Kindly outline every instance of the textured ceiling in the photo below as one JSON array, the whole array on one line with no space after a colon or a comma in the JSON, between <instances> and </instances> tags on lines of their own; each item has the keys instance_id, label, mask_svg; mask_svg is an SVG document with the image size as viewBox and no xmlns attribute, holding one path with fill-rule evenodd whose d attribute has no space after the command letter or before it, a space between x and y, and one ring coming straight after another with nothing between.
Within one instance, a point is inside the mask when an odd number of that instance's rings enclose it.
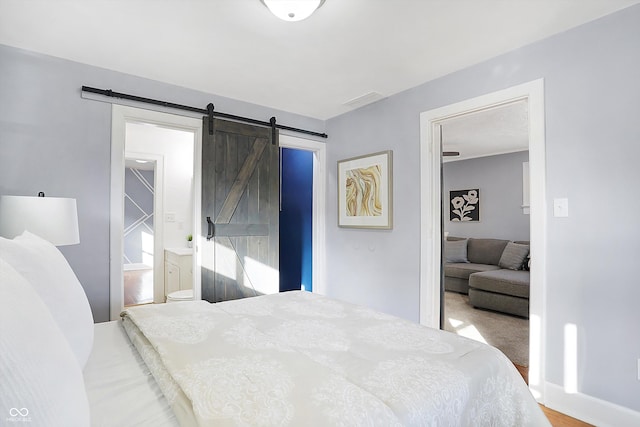
<instances>
[{"instance_id":1,"label":"textured ceiling","mask_svg":"<svg viewBox=\"0 0 640 427\"><path fill-rule=\"evenodd\" d=\"M259 0L0 0L0 43L102 67L325 120L355 108L362 103L344 104L374 92L373 99L391 95L634 4L639 0L329 0L309 19L294 23L277 20Z\"/></svg>"},{"instance_id":2,"label":"textured ceiling","mask_svg":"<svg viewBox=\"0 0 640 427\"><path fill-rule=\"evenodd\" d=\"M527 150L529 149L528 132L528 105L526 100L522 100L513 103L490 109L461 116L444 121L441 128L443 144L443 151L457 151L461 155L456 157L446 157L442 160L447 162Z\"/></svg>"}]
</instances>

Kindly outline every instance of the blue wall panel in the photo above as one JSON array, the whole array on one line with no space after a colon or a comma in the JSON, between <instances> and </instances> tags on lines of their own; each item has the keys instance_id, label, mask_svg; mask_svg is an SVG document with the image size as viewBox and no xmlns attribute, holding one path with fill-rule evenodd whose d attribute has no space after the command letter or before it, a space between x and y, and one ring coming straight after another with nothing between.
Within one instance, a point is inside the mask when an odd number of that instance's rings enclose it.
<instances>
[{"instance_id":1,"label":"blue wall panel","mask_svg":"<svg viewBox=\"0 0 640 427\"><path fill-rule=\"evenodd\" d=\"M280 223L280 291L297 290L303 288L308 291L312 291L312 205L313 183L313 153L308 151L282 148L282 181Z\"/></svg>"}]
</instances>

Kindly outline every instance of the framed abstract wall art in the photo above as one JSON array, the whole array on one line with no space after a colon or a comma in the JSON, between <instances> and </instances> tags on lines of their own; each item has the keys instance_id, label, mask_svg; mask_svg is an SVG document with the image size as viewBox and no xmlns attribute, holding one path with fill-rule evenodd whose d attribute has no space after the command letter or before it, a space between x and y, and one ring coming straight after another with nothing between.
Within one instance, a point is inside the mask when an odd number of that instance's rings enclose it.
<instances>
[{"instance_id":1,"label":"framed abstract wall art","mask_svg":"<svg viewBox=\"0 0 640 427\"><path fill-rule=\"evenodd\" d=\"M356 157L338 161L338 223L339 227L386 229L392 229L392 150Z\"/></svg>"},{"instance_id":2,"label":"framed abstract wall art","mask_svg":"<svg viewBox=\"0 0 640 427\"><path fill-rule=\"evenodd\" d=\"M450 221L457 222L479 222L479 210L480 206L479 201L479 189L470 189L468 190L462 190L450 191Z\"/></svg>"}]
</instances>

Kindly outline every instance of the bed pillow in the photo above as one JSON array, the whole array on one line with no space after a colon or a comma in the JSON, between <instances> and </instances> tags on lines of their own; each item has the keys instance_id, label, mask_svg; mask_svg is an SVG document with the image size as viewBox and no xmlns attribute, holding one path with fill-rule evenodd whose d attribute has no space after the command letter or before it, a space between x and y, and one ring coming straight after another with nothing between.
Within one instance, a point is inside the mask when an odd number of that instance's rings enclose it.
<instances>
[{"instance_id":1,"label":"bed pillow","mask_svg":"<svg viewBox=\"0 0 640 427\"><path fill-rule=\"evenodd\" d=\"M529 246L527 245L517 244L512 242L508 242L500 258L498 266L505 269L516 270L520 270L522 266L525 259L529 253Z\"/></svg>"},{"instance_id":2,"label":"bed pillow","mask_svg":"<svg viewBox=\"0 0 640 427\"><path fill-rule=\"evenodd\" d=\"M27 281L7 263L0 258L0 420L7 421L7 425L90 426L89 406L81 369L72 350L51 314L37 293Z\"/></svg>"},{"instance_id":3,"label":"bed pillow","mask_svg":"<svg viewBox=\"0 0 640 427\"><path fill-rule=\"evenodd\" d=\"M92 313L85 293L75 274L62 254L53 244L27 231L12 240L0 238L0 258L7 262L30 283L49 309L58 326L68 341L82 369L85 365L93 345L93 333L94 329Z\"/></svg>"},{"instance_id":4,"label":"bed pillow","mask_svg":"<svg viewBox=\"0 0 640 427\"><path fill-rule=\"evenodd\" d=\"M459 240L445 240L445 262L452 263L468 263L467 254L467 239L463 239Z\"/></svg>"}]
</instances>

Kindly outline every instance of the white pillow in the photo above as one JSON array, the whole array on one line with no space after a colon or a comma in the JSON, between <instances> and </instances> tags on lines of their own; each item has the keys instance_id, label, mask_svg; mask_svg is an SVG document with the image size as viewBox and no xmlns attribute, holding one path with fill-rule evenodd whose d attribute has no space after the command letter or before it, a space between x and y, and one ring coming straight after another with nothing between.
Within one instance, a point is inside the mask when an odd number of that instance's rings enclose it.
<instances>
[{"instance_id":1,"label":"white pillow","mask_svg":"<svg viewBox=\"0 0 640 427\"><path fill-rule=\"evenodd\" d=\"M7 263L0 258L0 421L7 421L6 425L61 426L90 426L89 406L81 369L72 350L51 314L36 292L27 281Z\"/></svg>"},{"instance_id":2,"label":"white pillow","mask_svg":"<svg viewBox=\"0 0 640 427\"><path fill-rule=\"evenodd\" d=\"M58 326L69 342L81 368L84 367L92 349L94 328L91 310L85 292L65 258L53 244L27 231L12 240L0 238L0 258L7 262L30 283L49 309Z\"/></svg>"}]
</instances>

